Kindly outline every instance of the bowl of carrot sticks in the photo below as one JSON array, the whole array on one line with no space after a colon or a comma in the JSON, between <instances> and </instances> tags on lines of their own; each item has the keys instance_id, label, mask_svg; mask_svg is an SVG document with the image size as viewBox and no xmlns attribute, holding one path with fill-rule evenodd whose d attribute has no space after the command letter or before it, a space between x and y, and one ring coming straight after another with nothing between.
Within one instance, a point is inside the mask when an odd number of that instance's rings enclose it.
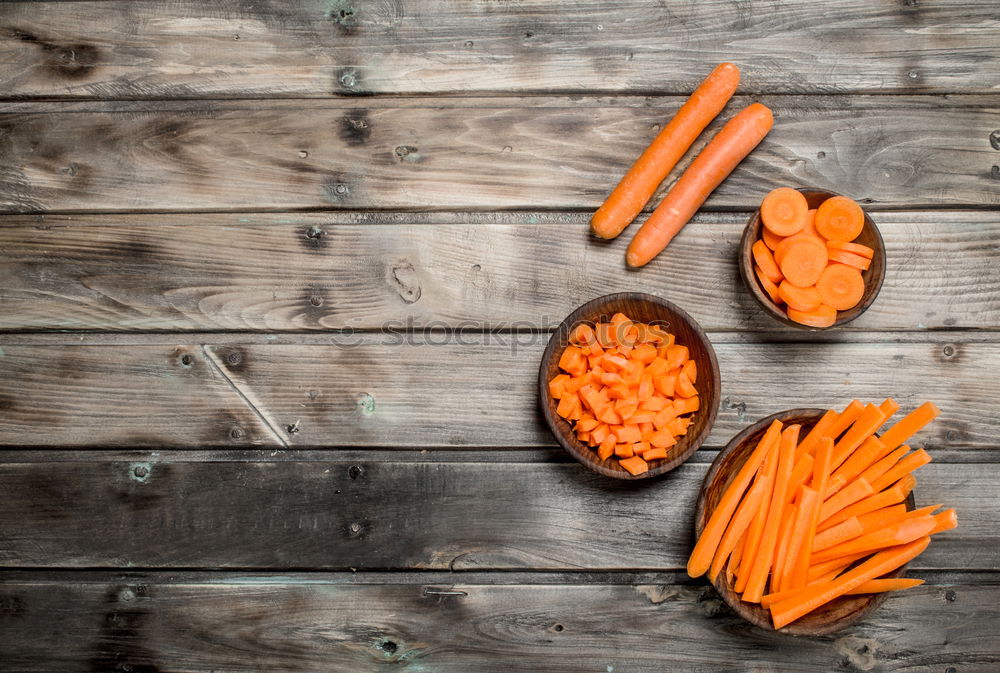
<instances>
[{"instance_id":1,"label":"bowl of carrot sticks","mask_svg":"<svg viewBox=\"0 0 1000 673\"><path fill-rule=\"evenodd\" d=\"M638 293L619 293L599 297L579 307L562 322L551 337L540 363L539 396L542 413L557 442L580 462L600 474L617 479L644 479L664 474L686 461L701 445L713 426L719 404L720 372L714 349L700 326L678 306L653 295Z\"/></svg>"},{"instance_id":2,"label":"bowl of carrot sticks","mask_svg":"<svg viewBox=\"0 0 1000 673\"><path fill-rule=\"evenodd\" d=\"M794 409L769 416L739 433L716 458L706 477L699 497L695 525L697 542L688 563L688 573L694 577L706 574L727 604L753 625L795 635L822 635L841 630L863 618L892 592L917 586L923 582L903 577L908 563L927 548L932 536L958 526L954 509L933 513L943 505L915 508L913 492L917 482L914 472L932 459L923 449L912 450L904 444L940 413L932 403L925 403L880 433L880 429L900 407L891 397L880 404L853 401L842 410Z\"/></svg>"},{"instance_id":3,"label":"bowl of carrot sticks","mask_svg":"<svg viewBox=\"0 0 1000 673\"><path fill-rule=\"evenodd\" d=\"M881 288L885 273L885 247L877 227L861 206L851 199L825 190L782 187L771 191L751 218L742 236L739 249L739 269L744 282L753 296L769 315L784 324L802 329L816 330L843 325L858 317L873 303Z\"/></svg>"}]
</instances>

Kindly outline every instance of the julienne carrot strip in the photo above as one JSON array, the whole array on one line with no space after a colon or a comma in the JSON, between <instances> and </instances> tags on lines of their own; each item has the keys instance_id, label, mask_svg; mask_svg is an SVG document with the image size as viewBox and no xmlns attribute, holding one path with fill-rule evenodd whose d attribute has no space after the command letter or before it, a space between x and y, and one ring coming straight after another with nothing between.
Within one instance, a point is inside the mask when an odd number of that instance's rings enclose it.
<instances>
[{"instance_id":1,"label":"julienne carrot strip","mask_svg":"<svg viewBox=\"0 0 1000 673\"><path fill-rule=\"evenodd\" d=\"M746 602L758 602L763 594L768 575L773 562L777 544L777 536L782 519L787 487L792 469L793 454L797 443L800 425L791 425L783 430L779 444L779 458L770 507L761 540L754 559L747 585L742 597Z\"/></svg>"},{"instance_id":2,"label":"julienne carrot strip","mask_svg":"<svg viewBox=\"0 0 1000 673\"><path fill-rule=\"evenodd\" d=\"M809 558L802 555L803 544L813 520L813 514L819 495L814 489L804 486L801 489L800 501L796 513L795 522L791 531L791 538L789 542L787 556L782 568L777 585L778 590L793 588L800 558Z\"/></svg>"},{"instance_id":3,"label":"julienne carrot strip","mask_svg":"<svg viewBox=\"0 0 1000 673\"><path fill-rule=\"evenodd\" d=\"M918 586L924 583L923 579L903 578L886 578L870 580L845 593L845 595L850 595L879 593L902 590Z\"/></svg>"},{"instance_id":4,"label":"julienne carrot strip","mask_svg":"<svg viewBox=\"0 0 1000 673\"><path fill-rule=\"evenodd\" d=\"M864 471L861 476L871 483L874 482L891 468L910 451L909 447L904 445L892 451L886 455Z\"/></svg>"},{"instance_id":5,"label":"julienne carrot strip","mask_svg":"<svg viewBox=\"0 0 1000 673\"><path fill-rule=\"evenodd\" d=\"M817 562L816 557L817 553L836 546L862 535L864 531L859 521L855 516L842 523L820 532L815 536L813 546L813 556L810 557L812 563ZM835 558L843 554L838 554Z\"/></svg>"},{"instance_id":6,"label":"julienne carrot strip","mask_svg":"<svg viewBox=\"0 0 1000 673\"><path fill-rule=\"evenodd\" d=\"M836 444L833 461L833 468L836 474L837 468L870 436L885 422L885 415L878 406L868 404L857 419Z\"/></svg>"},{"instance_id":7,"label":"julienne carrot strip","mask_svg":"<svg viewBox=\"0 0 1000 673\"><path fill-rule=\"evenodd\" d=\"M825 520L842 509L876 493L876 489L863 478L859 478L849 483L842 489L823 502L820 513L820 521Z\"/></svg>"},{"instance_id":8,"label":"julienne carrot strip","mask_svg":"<svg viewBox=\"0 0 1000 673\"><path fill-rule=\"evenodd\" d=\"M885 413L887 420L899 410L900 406L893 398L888 398L879 405L881 410Z\"/></svg>"},{"instance_id":9,"label":"julienne carrot strip","mask_svg":"<svg viewBox=\"0 0 1000 673\"><path fill-rule=\"evenodd\" d=\"M890 485L905 475L930 462L931 458L924 449L920 449L906 456L873 483L871 487L877 491L882 490Z\"/></svg>"},{"instance_id":10,"label":"julienne carrot strip","mask_svg":"<svg viewBox=\"0 0 1000 673\"><path fill-rule=\"evenodd\" d=\"M947 509L931 517L935 520L935 525L930 534L934 534L955 528L958 524L957 515L954 509Z\"/></svg>"},{"instance_id":11,"label":"julienne carrot strip","mask_svg":"<svg viewBox=\"0 0 1000 673\"><path fill-rule=\"evenodd\" d=\"M770 587L772 591L779 589L792 538L792 530L797 517L798 507L793 504L786 504L782 513L782 518L777 539L775 555L770 578Z\"/></svg>"},{"instance_id":12,"label":"julienne carrot strip","mask_svg":"<svg viewBox=\"0 0 1000 673\"><path fill-rule=\"evenodd\" d=\"M824 604L845 593L854 589L868 581L886 574L907 563L925 550L931 540L928 536L903 545L882 551L852 570L828 583L805 588L796 595L771 606L772 617L775 628L779 629Z\"/></svg>"},{"instance_id":13,"label":"julienne carrot strip","mask_svg":"<svg viewBox=\"0 0 1000 673\"><path fill-rule=\"evenodd\" d=\"M938 521L932 516L921 516L903 520L815 553L812 558L813 562L820 562L859 552L871 552L881 549L907 543L931 534Z\"/></svg>"},{"instance_id":14,"label":"julienne carrot strip","mask_svg":"<svg viewBox=\"0 0 1000 673\"><path fill-rule=\"evenodd\" d=\"M798 448L799 452L814 453L821 438L827 434L838 418L839 413L834 410L828 410L824 414L800 443Z\"/></svg>"},{"instance_id":15,"label":"julienne carrot strip","mask_svg":"<svg viewBox=\"0 0 1000 673\"><path fill-rule=\"evenodd\" d=\"M940 413L939 409L931 402L925 402L882 434L880 438L891 451L904 443L917 432L937 417Z\"/></svg>"},{"instance_id":16,"label":"julienne carrot strip","mask_svg":"<svg viewBox=\"0 0 1000 673\"><path fill-rule=\"evenodd\" d=\"M614 238L632 222L652 196L657 188L706 127L723 109L736 90L740 77L740 70L733 63L720 63L702 82L636 161L592 218L591 225L594 233L603 238Z\"/></svg>"},{"instance_id":17,"label":"julienne carrot strip","mask_svg":"<svg viewBox=\"0 0 1000 673\"><path fill-rule=\"evenodd\" d=\"M758 470L756 479L734 515L721 540L709 570L709 578L713 583L732 552L738 540L742 538L754 516L768 486L768 477Z\"/></svg>"},{"instance_id":18,"label":"julienne carrot strip","mask_svg":"<svg viewBox=\"0 0 1000 673\"><path fill-rule=\"evenodd\" d=\"M795 461L790 478L788 489L786 493L786 504L793 502L796 498L800 496L800 487L806 483L811 476L814 460L809 454L803 454Z\"/></svg>"},{"instance_id":19,"label":"julienne carrot strip","mask_svg":"<svg viewBox=\"0 0 1000 673\"><path fill-rule=\"evenodd\" d=\"M821 519L818 529L825 530L852 517L859 517L870 512L903 502L907 495L897 486L882 491L842 509L826 519Z\"/></svg>"},{"instance_id":20,"label":"julienne carrot strip","mask_svg":"<svg viewBox=\"0 0 1000 673\"><path fill-rule=\"evenodd\" d=\"M810 565L808 573L808 583L812 584L819 578L827 575L832 572L834 576L838 575L858 560L870 555L867 551L821 563Z\"/></svg>"},{"instance_id":21,"label":"julienne carrot strip","mask_svg":"<svg viewBox=\"0 0 1000 673\"><path fill-rule=\"evenodd\" d=\"M626 257L628 265L634 267L644 266L663 250L690 219L713 191L764 138L773 126L772 111L759 103L753 103L733 117L705 147L676 182L662 202L644 223L629 245Z\"/></svg>"},{"instance_id":22,"label":"julienne carrot strip","mask_svg":"<svg viewBox=\"0 0 1000 673\"><path fill-rule=\"evenodd\" d=\"M839 415L834 423L832 423L828 431L829 436L835 440L856 421L864 410L864 405L857 400L852 400Z\"/></svg>"},{"instance_id":23,"label":"julienne carrot strip","mask_svg":"<svg viewBox=\"0 0 1000 673\"><path fill-rule=\"evenodd\" d=\"M873 464L884 455L885 446L875 435L870 435L840 466L834 473L834 476L842 476L846 483L860 476L862 472Z\"/></svg>"},{"instance_id":24,"label":"julienne carrot strip","mask_svg":"<svg viewBox=\"0 0 1000 673\"><path fill-rule=\"evenodd\" d=\"M829 479L833 448L833 439L824 436L818 443L811 484L815 496L808 505L809 524L803 537L800 550L794 564L790 581L789 588L797 588L805 586L808 580L808 568L820 515L820 509L826 492ZM803 502L803 509L808 506Z\"/></svg>"},{"instance_id":25,"label":"julienne carrot strip","mask_svg":"<svg viewBox=\"0 0 1000 673\"><path fill-rule=\"evenodd\" d=\"M795 595L801 588L787 589L777 592L772 591L772 593L762 596L760 603L763 608L768 608L772 605ZM839 574L842 569L838 569L817 577L814 581L809 582L807 586L831 581Z\"/></svg>"},{"instance_id":26,"label":"julienne carrot strip","mask_svg":"<svg viewBox=\"0 0 1000 673\"><path fill-rule=\"evenodd\" d=\"M902 520L906 518L911 514L915 516L929 515L941 505L936 505L909 513L904 503L898 503L856 517L864 532L871 532Z\"/></svg>"},{"instance_id":27,"label":"julienne carrot strip","mask_svg":"<svg viewBox=\"0 0 1000 673\"><path fill-rule=\"evenodd\" d=\"M704 528L688 561L687 570L691 577L699 577L708 571L724 533L744 493L773 444L778 441L782 426L780 421L775 420L768 429L756 447L721 497Z\"/></svg>"},{"instance_id":28,"label":"julienne carrot strip","mask_svg":"<svg viewBox=\"0 0 1000 673\"><path fill-rule=\"evenodd\" d=\"M747 532L747 539L740 566L737 572L737 581L733 588L739 593L743 593L750 576L753 564L757 554L770 508L777 474L779 452L780 432L779 441L770 443L767 456L761 469L768 479L768 483L760 506Z\"/></svg>"}]
</instances>

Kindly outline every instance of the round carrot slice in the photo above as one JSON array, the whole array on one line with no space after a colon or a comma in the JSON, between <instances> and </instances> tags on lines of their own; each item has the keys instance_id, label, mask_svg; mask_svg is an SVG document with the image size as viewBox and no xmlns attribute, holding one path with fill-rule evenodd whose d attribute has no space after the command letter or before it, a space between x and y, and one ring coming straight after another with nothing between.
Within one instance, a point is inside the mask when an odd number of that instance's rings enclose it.
<instances>
[{"instance_id":1,"label":"round carrot slice","mask_svg":"<svg viewBox=\"0 0 1000 673\"><path fill-rule=\"evenodd\" d=\"M803 194L797 190L789 187L782 187L771 191L764 199L760 208L760 212L764 227L781 236L789 236L798 232L805 226L808 209L808 204Z\"/></svg>"},{"instance_id":2,"label":"round carrot slice","mask_svg":"<svg viewBox=\"0 0 1000 673\"><path fill-rule=\"evenodd\" d=\"M840 263L835 263L829 265L822 273L816 285L817 293L821 299L822 303L839 310L846 310L854 307L860 302L864 294L865 286L861 273L857 268Z\"/></svg>"},{"instance_id":3,"label":"round carrot slice","mask_svg":"<svg viewBox=\"0 0 1000 673\"><path fill-rule=\"evenodd\" d=\"M872 259L874 254L874 250L867 246L850 242L832 241L828 241L827 246L829 250L837 250L854 254L864 257L868 259Z\"/></svg>"},{"instance_id":4,"label":"round carrot slice","mask_svg":"<svg viewBox=\"0 0 1000 673\"><path fill-rule=\"evenodd\" d=\"M790 319L801 324L818 328L823 328L831 326L836 322L837 312L834 308L821 304L818 308L812 311L800 311L790 308L787 310L787 314Z\"/></svg>"},{"instance_id":5,"label":"round carrot slice","mask_svg":"<svg viewBox=\"0 0 1000 673\"><path fill-rule=\"evenodd\" d=\"M782 280L783 276L778 267L771 252L763 241L759 240L753 244L752 249L753 256L757 266L763 271L772 283L778 283Z\"/></svg>"},{"instance_id":6,"label":"round carrot slice","mask_svg":"<svg viewBox=\"0 0 1000 673\"><path fill-rule=\"evenodd\" d=\"M761 227L761 238L769 248L773 251L786 237L778 236L765 227Z\"/></svg>"},{"instance_id":7,"label":"round carrot slice","mask_svg":"<svg viewBox=\"0 0 1000 673\"><path fill-rule=\"evenodd\" d=\"M853 200L843 196L836 196L828 199L821 204L817 210L816 219L816 228L820 235L831 241L853 241L862 231L864 224L864 214L860 206Z\"/></svg>"},{"instance_id":8,"label":"round carrot slice","mask_svg":"<svg viewBox=\"0 0 1000 673\"><path fill-rule=\"evenodd\" d=\"M793 284L803 288L814 285L827 265L828 255L826 246L819 240L811 236L805 236L788 243L784 250L780 254L779 268L786 279Z\"/></svg>"},{"instance_id":9,"label":"round carrot slice","mask_svg":"<svg viewBox=\"0 0 1000 673\"><path fill-rule=\"evenodd\" d=\"M853 253L841 250L827 248L829 260L843 263L852 266L861 270L866 270L870 267L872 260Z\"/></svg>"},{"instance_id":10,"label":"round carrot slice","mask_svg":"<svg viewBox=\"0 0 1000 673\"><path fill-rule=\"evenodd\" d=\"M761 285L775 304L780 304L784 302L779 295L779 288L775 283L771 281L759 266L755 265L754 267L756 275Z\"/></svg>"},{"instance_id":11,"label":"round carrot slice","mask_svg":"<svg viewBox=\"0 0 1000 673\"><path fill-rule=\"evenodd\" d=\"M799 287L792 284L784 279L779 286L779 295L789 308L805 312L812 311L818 308L823 301L816 287Z\"/></svg>"}]
</instances>

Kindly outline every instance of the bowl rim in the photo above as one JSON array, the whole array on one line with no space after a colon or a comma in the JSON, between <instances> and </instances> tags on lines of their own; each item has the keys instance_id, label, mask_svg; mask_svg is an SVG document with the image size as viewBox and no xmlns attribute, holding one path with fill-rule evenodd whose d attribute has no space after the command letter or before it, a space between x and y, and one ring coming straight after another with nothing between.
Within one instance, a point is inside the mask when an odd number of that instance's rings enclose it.
<instances>
[{"instance_id":1,"label":"bowl rim","mask_svg":"<svg viewBox=\"0 0 1000 673\"><path fill-rule=\"evenodd\" d=\"M780 629L775 629L772 622L761 623L739 598L731 591L723 591L725 579L723 572L714 581L710 582L715 590L726 604L743 619L753 625L766 630L792 636L816 636L832 634L852 626L878 608L888 597L888 593L869 594L868 602L846 618L823 627L805 628L793 622ZM702 482L696 503L693 529L695 540L700 535L699 524L704 517L707 489L721 469L723 460L750 437L765 430L774 420L791 417L812 417L817 421L828 410L819 408L803 407L780 411L763 418L739 431L719 453L713 461ZM905 564L889 575L900 578L907 571L909 564ZM904 502L909 510L916 509L912 491Z\"/></svg>"},{"instance_id":2,"label":"bowl rim","mask_svg":"<svg viewBox=\"0 0 1000 673\"><path fill-rule=\"evenodd\" d=\"M688 313L672 302L656 295L640 292L619 292L600 296L586 302L568 314L552 333L540 360L538 372L538 400L546 425L559 445L576 460L593 471L608 477L623 480L639 480L658 477L671 471L688 460L701 446L713 428L721 398L721 374L716 353L710 340L703 329ZM672 312L687 325L703 346L710 364L715 399L711 403L702 405L701 409L708 413L703 432L693 437L685 451L640 475L633 475L623 469L612 469L601 463L587 460L582 451L593 451L588 447L577 447L564 433L559 431L558 422L564 420L554 417L546 402L548 394L548 381L546 375L546 363L550 361L564 334L567 339L571 330L584 314L598 311L605 305L622 300L643 301L655 304Z\"/></svg>"},{"instance_id":3,"label":"bowl rim","mask_svg":"<svg viewBox=\"0 0 1000 673\"><path fill-rule=\"evenodd\" d=\"M749 251L755 240L751 235L756 220L758 230L764 226L759 221L760 205L752 212L743 230L737 250L739 272L745 285L753 297L769 316L783 324L800 330L816 332L836 328L849 323L864 314L874 302L881 290L884 282L886 270L886 253L884 240L878 227L863 205L859 203L865 218L865 226L870 228L877 243L874 254L881 257L881 263L871 291L866 293L859 304L849 310L853 315L841 317L846 311L838 311L838 318L831 326L819 328L801 324L790 319L764 292L756 278L749 260L751 256ZM825 195L826 199L844 195L825 189L813 187L796 187L795 189L807 196L810 192Z\"/></svg>"}]
</instances>

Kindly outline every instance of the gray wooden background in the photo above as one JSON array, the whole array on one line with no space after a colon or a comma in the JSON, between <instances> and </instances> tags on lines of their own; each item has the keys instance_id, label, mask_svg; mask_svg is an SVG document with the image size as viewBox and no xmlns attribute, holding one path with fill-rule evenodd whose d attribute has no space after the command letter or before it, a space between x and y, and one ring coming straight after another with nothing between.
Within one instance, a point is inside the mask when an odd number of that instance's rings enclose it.
<instances>
[{"instance_id":1,"label":"gray wooden background","mask_svg":"<svg viewBox=\"0 0 1000 673\"><path fill-rule=\"evenodd\" d=\"M551 672L718 671L994 673L1000 669L999 413L1000 381L1000 6L993 0L694 1L412 0L0 2L0 671L262 671ZM828 406L891 395L907 409L930 398L943 415L920 439L936 459L919 474L918 502L954 505L962 521L913 565L926 585L892 598L864 623L835 636L797 640L752 629L727 610L708 586L683 574L698 486L719 445L758 417L793 406ZM723 406L707 447L666 478L645 485L612 484L566 458L540 423L532 384L549 330L582 301L623 289L656 293L682 305L709 331L722 364ZM736 276L735 247L744 221L766 191L781 185L814 186L847 194L864 202L881 228L890 255L885 287L869 313L842 330L816 335L784 329L758 312ZM623 268L627 239L598 244L587 235L588 215L697 82L722 59L744 71L739 93L696 149L737 109L757 99L776 111L775 129L663 255L639 273Z\"/></svg>"}]
</instances>

